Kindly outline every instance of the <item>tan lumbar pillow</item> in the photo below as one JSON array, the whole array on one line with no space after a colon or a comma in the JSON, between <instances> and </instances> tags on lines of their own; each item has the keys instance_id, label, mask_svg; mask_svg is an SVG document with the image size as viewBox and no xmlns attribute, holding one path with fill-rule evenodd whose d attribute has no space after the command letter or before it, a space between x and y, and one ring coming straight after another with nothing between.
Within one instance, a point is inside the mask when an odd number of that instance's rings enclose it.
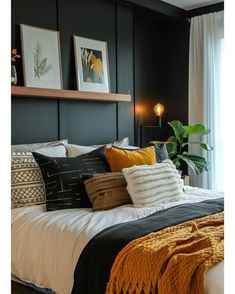
<instances>
[{"instance_id":1,"label":"tan lumbar pillow","mask_svg":"<svg viewBox=\"0 0 235 294\"><path fill-rule=\"evenodd\" d=\"M131 203L131 199L126 189L126 182L124 177L121 172L109 172L111 173L96 174L91 178L85 181L85 186L87 194L89 198L92 203L93 211L100 210L106 210L111 209L118 206Z\"/></svg>"}]
</instances>

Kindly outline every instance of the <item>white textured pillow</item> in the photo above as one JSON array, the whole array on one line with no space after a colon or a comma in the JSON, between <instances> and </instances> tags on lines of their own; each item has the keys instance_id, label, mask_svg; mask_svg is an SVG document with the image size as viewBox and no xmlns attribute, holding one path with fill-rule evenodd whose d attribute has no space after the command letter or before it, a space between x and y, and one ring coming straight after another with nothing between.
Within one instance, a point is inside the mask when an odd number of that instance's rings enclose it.
<instances>
[{"instance_id":1,"label":"white textured pillow","mask_svg":"<svg viewBox=\"0 0 235 294\"><path fill-rule=\"evenodd\" d=\"M122 170L126 180L127 184L127 189L130 195L132 200L135 207L139 207L144 206L149 207L156 206L160 204L182 200L186 197L183 191L183 188L179 174L171 160L165 160L161 163L157 163L152 165L148 165L134 166L129 168L125 168Z\"/></svg>"}]
</instances>

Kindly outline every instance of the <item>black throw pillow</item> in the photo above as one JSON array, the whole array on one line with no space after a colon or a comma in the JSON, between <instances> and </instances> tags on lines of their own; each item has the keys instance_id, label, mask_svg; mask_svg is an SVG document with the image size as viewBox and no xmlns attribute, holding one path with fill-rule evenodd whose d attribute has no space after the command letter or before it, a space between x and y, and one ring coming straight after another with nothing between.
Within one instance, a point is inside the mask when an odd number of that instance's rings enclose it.
<instances>
[{"instance_id":1,"label":"black throw pillow","mask_svg":"<svg viewBox=\"0 0 235 294\"><path fill-rule=\"evenodd\" d=\"M89 153L72 158L62 157L50 157L34 152L33 155L40 168L45 186L47 211L74 208L90 207L92 206L86 193L83 181L84 181L83 176L87 174L91 174L109 172L110 168L106 160L104 153L104 146Z\"/></svg>"}]
</instances>

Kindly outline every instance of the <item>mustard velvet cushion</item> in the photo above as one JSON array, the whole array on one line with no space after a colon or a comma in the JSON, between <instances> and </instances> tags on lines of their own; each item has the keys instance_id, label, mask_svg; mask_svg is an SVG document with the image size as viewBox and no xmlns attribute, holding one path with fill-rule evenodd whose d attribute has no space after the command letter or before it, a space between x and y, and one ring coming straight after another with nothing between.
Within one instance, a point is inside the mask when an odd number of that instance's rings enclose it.
<instances>
[{"instance_id":1,"label":"mustard velvet cushion","mask_svg":"<svg viewBox=\"0 0 235 294\"><path fill-rule=\"evenodd\" d=\"M120 171L124 168L133 167L131 166L138 165L151 165L155 163L156 163L156 158L155 149L152 145L151 147L148 147L136 150L128 150L120 149L112 147L106 147L105 149L105 153L110 166L112 172Z\"/></svg>"}]
</instances>

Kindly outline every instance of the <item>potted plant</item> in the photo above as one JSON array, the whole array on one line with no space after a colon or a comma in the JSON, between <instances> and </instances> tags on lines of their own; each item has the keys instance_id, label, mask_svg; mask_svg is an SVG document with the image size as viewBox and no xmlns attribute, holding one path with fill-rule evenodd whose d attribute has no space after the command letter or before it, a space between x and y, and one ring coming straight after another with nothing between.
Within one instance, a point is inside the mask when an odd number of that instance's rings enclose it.
<instances>
[{"instance_id":1,"label":"potted plant","mask_svg":"<svg viewBox=\"0 0 235 294\"><path fill-rule=\"evenodd\" d=\"M204 171L208 171L208 163L204 157L188 152L187 149L188 145L194 144L198 145L203 149L207 151L212 151L213 147L205 143L198 141L191 140L191 136L198 135L204 136L210 133L210 129L206 128L203 124L187 125L183 125L179 120L174 120L168 123L174 131L174 136L169 137L166 143L167 150L170 158L175 165L178 170L183 162L187 162L185 163L198 175Z\"/></svg>"},{"instance_id":2,"label":"potted plant","mask_svg":"<svg viewBox=\"0 0 235 294\"><path fill-rule=\"evenodd\" d=\"M12 49L11 52L11 64L12 62L11 67L11 85L17 85L17 76L16 67L15 65L16 59L22 57L18 54L17 53L17 49Z\"/></svg>"}]
</instances>

